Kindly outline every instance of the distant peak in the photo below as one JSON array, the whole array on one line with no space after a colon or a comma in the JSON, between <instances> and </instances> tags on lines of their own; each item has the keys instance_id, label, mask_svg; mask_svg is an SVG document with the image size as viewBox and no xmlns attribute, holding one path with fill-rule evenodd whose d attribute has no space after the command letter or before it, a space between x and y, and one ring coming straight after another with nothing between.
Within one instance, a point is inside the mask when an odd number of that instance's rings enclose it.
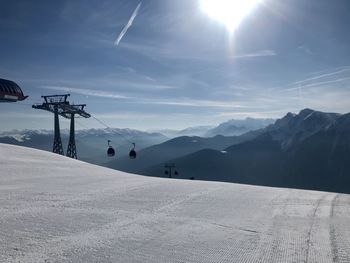
<instances>
[{"instance_id":1,"label":"distant peak","mask_svg":"<svg viewBox=\"0 0 350 263\"><path fill-rule=\"evenodd\" d=\"M291 112L288 112L284 118L290 119L291 118L292 118L296 116L296 114Z\"/></svg>"},{"instance_id":2,"label":"distant peak","mask_svg":"<svg viewBox=\"0 0 350 263\"><path fill-rule=\"evenodd\" d=\"M299 112L299 115L308 115L316 111L309 108L306 108L302 110Z\"/></svg>"}]
</instances>

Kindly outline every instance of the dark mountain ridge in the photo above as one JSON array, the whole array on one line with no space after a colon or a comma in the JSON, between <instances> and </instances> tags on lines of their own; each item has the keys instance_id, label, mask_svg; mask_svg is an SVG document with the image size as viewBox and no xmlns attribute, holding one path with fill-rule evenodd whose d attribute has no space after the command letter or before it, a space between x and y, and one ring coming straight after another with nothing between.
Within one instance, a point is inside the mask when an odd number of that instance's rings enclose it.
<instances>
[{"instance_id":1,"label":"dark mountain ridge","mask_svg":"<svg viewBox=\"0 0 350 263\"><path fill-rule=\"evenodd\" d=\"M183 157L168 161L175 163L179 172L179 178L187 178L196 177L194 179L232 182L261 185L296 188L342 192L350 193L350 114L342 114L326 113L306 109L297 114L288 114L274 124L255 132L256 137L226 148L224 152L211 149L205 149ZM154 166L146 168L142 173L147 175L164 176L162 163Z\"/></svg>"},{"instance_id":2,"label":"dark mountain ridge","mask_svg":"<svg viewBox=\"0 0 350 263\"><path fill-rule=\"evenodd\" d=\"M229 146L251 139L256 134L248 134L241 136L235 136L227 137L219 135L209 138L204 138L196 136L192 137L186 136L178 137L167 141L163 143L146 148L138 152L138 156L136 160L131 160L127 157L124 157L112 160L106 164L107 167L133 173L141 173L148 167L165 162L168 160L183 156L205 149L223 150Z\"/></svg>"}]
</instances>

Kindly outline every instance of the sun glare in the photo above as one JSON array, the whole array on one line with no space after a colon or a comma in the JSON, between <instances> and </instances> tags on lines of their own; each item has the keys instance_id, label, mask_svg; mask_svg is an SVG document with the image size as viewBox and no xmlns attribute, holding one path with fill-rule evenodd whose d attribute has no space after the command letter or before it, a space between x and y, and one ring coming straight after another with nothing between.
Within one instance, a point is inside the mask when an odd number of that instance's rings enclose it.
<instances>
[{"instance_id":1,"label":"sun glare","mask_svg":"<svg viewBox=\"0 0 350 263\"><path fill-rule=\"evenodd\" d=\"M243 20L262 0L200 0L200 4L203 11L207 13L210 17L223 23L230 32L233 32L240 24Z\"/></svg>"}]
</instances>

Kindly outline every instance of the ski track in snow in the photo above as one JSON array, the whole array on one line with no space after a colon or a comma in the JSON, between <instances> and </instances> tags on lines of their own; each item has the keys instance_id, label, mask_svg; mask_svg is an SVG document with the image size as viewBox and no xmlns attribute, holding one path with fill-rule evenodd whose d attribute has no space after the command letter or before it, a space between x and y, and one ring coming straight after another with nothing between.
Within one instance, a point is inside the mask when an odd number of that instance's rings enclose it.
<instances>
[{"instance_id":1,"label":"ski track in snow","mask_svg":"<svg viewBox=\"0 0 350 263\"><path fill-rule=\"evenodd\" d=\"M49 153L32 149L0 144L0 262L248 262L315 262L350 262L350 195L323 192L263 187L223 183L154 178L132 175L88 164Z\"/></svg>"}]
</instances>

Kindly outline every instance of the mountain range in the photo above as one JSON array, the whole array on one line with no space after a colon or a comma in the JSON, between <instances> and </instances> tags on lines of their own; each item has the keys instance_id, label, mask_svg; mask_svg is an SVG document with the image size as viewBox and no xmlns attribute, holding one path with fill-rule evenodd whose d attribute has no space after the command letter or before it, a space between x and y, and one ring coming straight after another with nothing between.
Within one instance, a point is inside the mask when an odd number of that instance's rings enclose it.
<instances>
[{"instance_id":1,"label":"mountain range","mask_svg":"<svg viewBox=\"0 0 350 263\"><path fill-rule=\"evenodd\" d=\"M153 133L127 129L100 129L80 130L76 132L76 138L78 150L78 157L82 160L115 169L150 176L167 177L163 167L167 163L175 163L177 172L176 178L231 182L272 186L343 192L350 192L350 118L350 114L327 113L305 108L297 114L289 113L282 118L269 125L270 120L256 120L248 119L236 122L232 120L205 131L206 135L211 131L234 130L233 126L238 127L237 123L250 123L250 129L255 125L261 125L266 127L249 131L243 134L235 136L229 136L217 135L212 137L188 136L182 136L171 139L159 133ZM32 131L26 130L0 134L0 143L7 143L51 151L53 131ZM111 140L117 152L117 158L106 158L107 140ZM131 147L130 141L136 142L137 148L137 159L131 160L127 155ZM68 130L62 130L63 145L67 146ZM186 130L199 132L208 128L202 127L194 127Z\"/></svg>"},{"instance_id":2,"label":"mountain range","mask_svg":"<svg viewBox=\"0 0 350 263\"><path fill-rule=\"evenodd\" d=\"M101 165L108 165L108 158L106 157L107 141L111 139L111 144L117 152L117 158L124 157L118 163L124 162L124 160L128 160L128 154L132 146L131 142L135 142L137 152L145 148L162 143L172 138L186 136L197 136L208 137L210 132L214 136L220 134L226 135L225 129L218 129L216 133L211 130L223 125L229 130L233 128L223 123L217 127L207 126L202 126L190 127L179 131L173 130L152 131L147 132L131 129L89 129L76 131L76 140L78 155L78 159L88 162ZM5 143L29 147L48 151L52 151L53 131L47 130L12 130L14 131L0 133L0 143ZM226 139L221 136L216 143L216 139L208 139L208 144L204 144L198 143L198 147L191 147L187 150L180 150L178 154L163 155L172 158L176 158L196 151L207 147L215 149L222 147L226 147L233 144L230 139ZM264 123L264 121L259 119L249 119L244 129L252 130L256 127L257 123ZM61 129L61 136L65 151L68 143L69 129ZM232 125L236 125L234 120L229 121ZM243 121L237 120L238 123L246 123ZM202 137L196 140L201 141Z\"/></svg>"},{"instance_id":3,"label":"mountain range","mask_svg":"<svg viewBox=\"0 0 350 263\"><path fill-rule=\"evenodd\" d=\"M253 130L256 130L267 127L269 125L274 123L276 121L273 119L261 119L251 118L247 118L242 120L237 120L233 119L226 122L222 123L216 127L210 129L205 133L205 137L211 137L216 135L233 136L238 136Z\"/></svg>"},{"instance_id":4,"label":"mountain range","mask_svg":"<svg viewBox=\"0 0 350 263\"><path fill-rule=\"evenodd\" d=\"M158 132L170 138L185 136L213 137L218 135L227 136L234 136L241 135L247 132L264 128L269 125L276 121L273 119L263 119L246 117L248 118L240 120L232 119L222 123L217 126L199 126L189 127L185 129L181 130L172 130L168 129L164 130L156 130L152 132Z\"/></svg>"},{"instance_id":5,"label":"mountain range","mask_svg":"<svg viewBox=\"0 0 350 263\"><path fill-rule=\"evenodd\" d=\"M167 129L155 130L151 130L151 132L155 132L160 133L168 137L169 139L184 136L198 136L202 137L206 136L207 132L212 129L216 127L212 126L192 126L194 127L190 127L180 130Z\"/></svg>"},{"instance_id":6,"label":"mountain range","mask_svg":"<svg viewBox=\"0 0 350 263\"><path fill-rule=\"evenodd\" d=\"M101 164L105 163L107 158L106 151L108 146L106 141L111 140L111 145L115 148L117 157L127 155L132 147L131 142L135 142L138 150L166 141L168 138L161 134L157 133L151 133L129 129L90 129L86 130L76 130L76 141L78 157L81 160L96 164ZM0 143L4 143L34 148L48 151L52 151L53 135L53 131L41 130L24 130L22 131L13 131L0 134ZM61 136L64 150L66 150L68 142L69 134L69 130L61 130Z\"/></svg>"},{"instance_id":7,"label":"mountain range","mask_svg":"<svg viewBox=\"0 0 350 263\"><path fill-rule=\"evenodd\" d=\"M270 186L286 187L343 192L350 192L350 114L325 113L308 109L304 109L298 114L289 113L268 127L231 138L236 143L223 149L206 148L180 157L170 159L148 167L138 172L142 174L164 177L164 163L174 163L178 172L177 178L192 178L202 180L221 181Z\"/></svg>"},{"instance_id":8,"label":"mountain range","mask_svg":"<svg viewBox=\"0 0 350 263\"><path fill-rule=\"evenodd\" d=\"M113 159L105 164L107 167L128 172L144 174L146 168L155 165L163 164L169 160L187 155L205 149L223 150L229 146L243 142L255 136L255 133L248 133L241 136L235 136L227 137L220 135L209 138L204 138L196 136L183 136L175 138L159 144L148 147L139 151L137 159L132 160L127 156L122 157L117 159Z\"/></svg>"}]
</instances>

